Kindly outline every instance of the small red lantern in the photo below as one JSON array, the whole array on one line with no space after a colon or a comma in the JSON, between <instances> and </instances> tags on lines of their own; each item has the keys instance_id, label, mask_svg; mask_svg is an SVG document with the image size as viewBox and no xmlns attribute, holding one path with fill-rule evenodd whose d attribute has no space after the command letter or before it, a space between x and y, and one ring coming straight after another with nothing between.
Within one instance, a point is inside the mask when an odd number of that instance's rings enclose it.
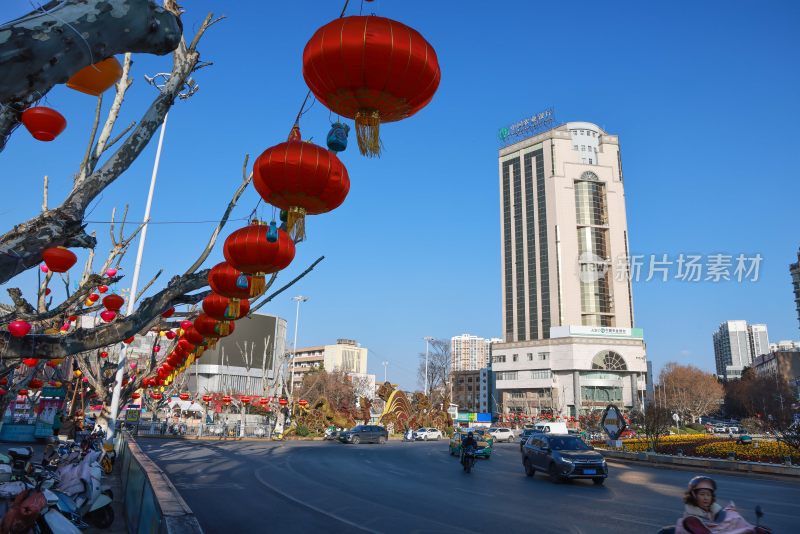
<instances>
[{"instance_id":1,"label":"small red lantern","mask_svg":"<svg viewBox=\"0 0 800 534\"><path fill-rule=\"evenodd\" d=\"M151 398L154 400L160 400L162 399L162 395L161 393L153 392L151 394Z\"/></svg>"},{"instance_id":2,"label":"small red lantern","mask_svg":"<svg viewBox=\"0 0 800 534\"><path fill-rule=\"evenodd\" d=\"M107 269L105 274L109 277L113 277L117 274L118 270L115 268L111 268Z\"/></svg>"},{"instance_id":3,"label":"small red lantern","mask_svg":"<svg viewBox=\"0 0 800 534\"><path fill-rule=\"evenodd\" d=\"M308 405L308 401L304 399L300 399L298 402L299 405L304 407Z\"/></svg>"},{"instance_id":4,"label":"small red lantern","mask_svg":"<svg viewBox=\"0 0 800 534\"><path fill-rule=\"evenodd\" d=\"M34 389L35 390L41 388L43 385L43 381L39 379L35 378L34 378L30 380L28 385L30 389Z\"/></svg>"},{"instance_id":5,"label":"small red lantern","mask_svg":"<svg viewBox=\"0 0 800 534\"><path fill-rule=\"evenodd\" d=\"M131 398L134 400L138 400L141 396L140 394L141 393L135 392L131 394Z\"/></svg>"},{"instance_id":6,"label":"small red lantern","mask_svg":"<svg viewBox=\"0 0 800 534\"><path fill-rule=\"evenodd\" d=\"M185 401L189 400L190 395L187 393L181 393L179 396L180 400Z\"/></svg>"},{"instance_id":7,"label":"small red lantern","mask_svg":"<svg viewBox=\"0 0 800 534\"><path fill-rule=\"evenodd\" d=\"M116 317L118 312L110 310L105 310L100 313L100 315L101 319L105 322L109 322L113 321Z\"/></svg>"},{"instance_id":8,"label":"small red lantern","mask_svg":"<svg viewBox=\"0 0 800 534\"><path fill-rule=\"evenodd\" d=\"M38 364L39 360L40 359L34 358L27 358L22 360L23 364L27 366L28 367L34 367Z\"/></svg>"},{"instance_id":9,"label":"small red lantern","mask_svg":"<svg viewBox=\"0 0 800 534\"><path fill-rule=\"evenodd\" d=\"M101 351L99 355L101 356L99 357L104 359L108 357L108 352L106 351Z\"/></svg>"},{"instance_id":10,"label":"small red lantern","mask_svg":"<svg viewBox=\"0 0 800 534\"><path fill-rule=\"evenodd\" d=\"M203 395L202 398L203 402L205 402L207 403L211 401L213 397L210 395Z\"/></svg>"},{"instance_id":11,"label":"small red lantern","mask_svg":"<svg viewBox=\"0 0 800 534\"><path fill-rule=\"evenodd\" d=\"M274 242L270 242L267 238L267 225L261 221L253 220L248 227L237 230L230 234L225 241L223 251L226 261L237 270L253 275L251 286L251 293L258 296L265 291L265 275L277 272L287 267L295 257L295 247L294 243L287 233L282 230L278 229L278 239Z\"/></svg>"},{"instance_id":12,"label":"small red lantern","mask_svg":"<svg viewBox=\"0 0 800 534\"><path fill-rule=\"evenodd\" d=\"M181 321L180 326L183 330L187 330L192 327L193 323L191 320L183 320L185 321Z\"/></svg>"},{"instance_id":13,"label":"small red lantern","mask_svg":"<svg viewBox=\"0 0 800 534\"><path fill-rule=\"evenodd\" d=\"M91 293L86 299L92 303L96 302L100 297L99 295L95 293Z\"/></svg>"},{"instance_id":14,"label":"small red lantern","mask_svg":"<svg viewBox=\"0 0 800 534\"><path fill-rule=\"evenodd\" d=\"M168 318L172 316L175 312L175 308L173 307L171 307L160 315L163 318Z\"/></svg>"},{"instance_id":15,"label":"small red lantern","mask_svg":"<svg viewBox=\"0 0 800 534\"><path fill-rule=\"evenodd\" d=\"M0 396L5 396L7 394L7 390L0 388Z\"/></svg>"},{"instance_id":16,"label":"small red lantern","mask_svg":"<svg viewBox=\"0 0 800 534\"><path fill-rule=\"evenodd\" d=\"M170 330L169 330L165 332L165 337L169 340L173 340L177 335L174 331Z\"/></svg>"},{"instance_id":17,"label":"small red lantern","mask_svg":"<svg viewBox=\"0 0 800 534\"><path fill-rule=\"evenodd\" d=\"M256 159L253 169L253 185L265 201L288 212L287 227L291 236L296 240L302 240L305 236L305 216L329 212L341 205L349 192L350 182L346 168L334 153L312 143L300 141L299 127L294 126L289 140L267 149Z\"/></svg>"},{"instance_id":18,"label":"small red lantern","mask_svg":"<svg viewBox=\"0 0 800 534\"><path fill-rule=\"evenodd\" d=\"M0 379L0 385L4 386L8 384L8 379L7 377L3 377L1 378Z\"/></svg>"},{"instance_id":19,"label":"small red lantern","mask_svg":"<svg viewBox=\"0 0 800 534\"><path fill-rule=\"evenodd\" d=\"M70 322L74 322L77 321L77 316L75 315L70 315L68 318L68 319Z\"/></svg>"},{"instance_id":20,"label":"small red lantern","mask_svg":"<svg viewBox=\"0 0 800 534\"><path fill-rule=\"evenodd\" d=\"M83 93L93 96L98 96L114 85L122 77L122 68L118 60L113 56L83 68L71 76L65 85L70 88Z\"/></svg>"},{"instance_id":21,"label":"small red lantern","mask_svg":"<svg viewBox=\"0 0 800 534\"><path fill-rule=\"evenodd\" d=\"M269 401L269 399L265 398L262 397L259 401L260 406L264 406L268 405Z\"/></svg>"},{"instance_id":22,"label":"small red lantern","mask_svg":"<svg viewBox=\"0 0 800 534\"><path fill-rule=\"evenodd\" d=\"M222 321L239 319L247 315L250 309L250 304L248 299L236 300L235 306L232 302L232 299L222 296L213 292L203 299L202 306L205 314L216 320ZM237 313L232 312L234 309L238 309Z\"/></svg>"},{"instance_id":23,"label":"small red lantern","mask_svg":"<svg viewBox=\"0 0 800 534\"><path fill-rule=\"evenodd\" d=\"M215 293L231 299L230 305L231 313L238 315L238 303L240 299L246 299L252 297L257 297L261 293L255 294L251 291L252 281L252 276L243 273L226 262L221 262L213 267L210 271L208 277L208 281L211 288Z\"/></svg>"},{"instance_id":24,"label":"small red lantern","mask_svg":"<svg viewBox=\"0 0 800 534\"><path fill-rule=\"evenodd\" d=\"M107 292L108 290L108 286L104 285L101 285L97 287L99 293L103 294Z\"/></svg>"},{"instance_id":25,"label":"small red lantern","mask_svg":"<svg viewBox=\"0 0 800 534\"><path fill-rule=\"evenodd\" d=\"M15 320L8 324L8 329L12 336L17 337L23 337L28 334L31 329L31 324L26 321L20 320Z\"/></svg>"},{"instance_id":26,"label":"small red lantern","mask_svg":"<svg viewBox=\"0 0 800 534\"><path fill-rule=\"evenodd\" d=\"M103 298L102 302L105 307L109 310L114 311L119 311L124 303L124 299L120 296L115 294L111 294Z\"/></svg>"},{"instance_id":27,"label":"small red lantern","mask_svg":"<svg viewBox=\"0 0 800 534\"><path fill-rule=\"evenodd\" d=\"M246 405L250 403L251 402L251 398L248 396L241 396L239 400L244 404Z\"/></svg>"},{"instance_id":28,"label":"small red lantern","mask_svg":"<svg viewBox=\"0 0 800 534\"><path fill-rule=\"evenodd\" d=\"M27 397L29 393L27 389L21 389L23 390L19 390L18 395L22 397Z\"/></svg>"},{"instance_id":29,"label":"small red lantern","mask_svg":"<svg viewBox=\"0 0 800 534\"><path fill-rule=\"evenodd\" d=\"M25 110L21 115L22 122L34 138L41 141L53 141L66 127L67 123L65 118L58 112L50 108L42 106L37 106Z\"/></svg>"},{"instance_id":30,"label":"small red lantern","mask_svg":"<svg viewBox=\"0 0 800 534\"><path fill-rule=\"evenodd\" d=\"M288 405L288 400L284 398L282 398L279 400L279 404L282 406L284 406Z\"/></svg>"},{"instance_id":31,"label":"small red lantern","mask_svg":"<svg viewBox=\"0 0 800 534\"><path fill-rule=\"evenodd\" d=\"M229 404L232 400L232 399L230 396L226 395L224 396L223 396L222 400L225 404Z\"/></svg>"},{"instance_id":32,"label":"small red lantern","mask_svg":"<svg viewBox=\"0 0 800 534\"><path fill-rule=\"evenodd\" d=\"M135 340L135 336L132 336L124 340L125 345L126 344L129 344L133 342Z\"/></svg>"},{"instance_id":33,"label":"small red lantern","mask_svg":"<svg viewBox=\"0 0 800 534\"><path fill-rule=\"evenodd\" d=\"M362 155L375 156L380 155L379 124L408 118L416 113L431 101L439 85L441 74L435 50L417 31L399 22L378 16L351 16L336 19L318 29L308 42L303 53L303 76L308 86L320 102L335 113L355 120L358 143Z\"/></svg>"},{"instance_id":34,"label":"small red lantern","mask_svg":"<svg viewBox=\"0 0 800 534\"><path fill-rule=\"evenodd\" d=\"M43 259L49 270L58 273L63 273L69 270L77 261L77 256L71 251L64 247L52 247L44 250L42 254Z\"/></svg>"}]
</instances>

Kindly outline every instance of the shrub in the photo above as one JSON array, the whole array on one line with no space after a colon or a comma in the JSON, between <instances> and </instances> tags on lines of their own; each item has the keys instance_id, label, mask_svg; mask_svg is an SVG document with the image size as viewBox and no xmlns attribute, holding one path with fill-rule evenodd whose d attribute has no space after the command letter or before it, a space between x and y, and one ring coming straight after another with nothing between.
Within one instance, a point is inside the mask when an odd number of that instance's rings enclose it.
<instances>
[{"instance_id":1,"label":"shrub","mask_svg":"<svg viewBox=\"0 0 800 534\"><path fill-rule=\"evenodd\" d=\"M706 429L704 425L697 423L690 423L685 426L689 429L692 429L698 431L696 432L705 433Z\"/></svg>"},{"instance_id":2,"label":"shrub","mask_svg":"<svg viewBox=\"0 0 800 534\"><path fill-rule=\"evenodd\" d=\"M298 425L296 429L296 434L301 437L305 437L309 436L311 432L310 431L308 427L304 425Z\"/></svg>"}]
</instances>

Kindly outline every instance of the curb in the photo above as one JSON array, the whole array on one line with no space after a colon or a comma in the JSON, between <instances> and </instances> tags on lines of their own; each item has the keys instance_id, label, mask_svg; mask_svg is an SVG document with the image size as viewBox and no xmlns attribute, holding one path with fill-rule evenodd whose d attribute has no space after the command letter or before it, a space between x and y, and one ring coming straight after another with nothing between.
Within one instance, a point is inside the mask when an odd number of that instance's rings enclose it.
<instances>
[{"instance_id":1,"label":"curb","mask_svg":"<svg viewBox=\"0 0 800 534\"><path fill-rule=\"evenodd\" d=\"M774 464L766 464L755 462L737 461L696 457L684 457L647 453L638 453L604 450L597 449L607 460L643 464L648 464L654 467L670 469L689 470L696 468L731 474L751 475L751 474L772 476L784 479L794 479L800 483L800 466L789 466Z\"/></svg>"}]
</instances>

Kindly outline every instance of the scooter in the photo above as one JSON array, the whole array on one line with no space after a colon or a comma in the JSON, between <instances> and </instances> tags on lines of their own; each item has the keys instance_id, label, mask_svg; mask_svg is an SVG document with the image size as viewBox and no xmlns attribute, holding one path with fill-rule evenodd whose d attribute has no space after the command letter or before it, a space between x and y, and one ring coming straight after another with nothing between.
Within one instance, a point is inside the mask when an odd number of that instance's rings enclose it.
<instances>
[{"instance_id":1,"label":"scooter","mask_svg":"<svg viewBox=\"0 0 800 534\"><path fill-rule=\"evenodd\" d=\"M475 453L473 447L468 447L470 448L465 449L463 454L463 458L462 462L464 471L469 474L474 466L475 462Z\"/></svg>"},{"instance_id":2,"label":"scooter","mask_svg":"<svg viewBox=\"0 0 800 534\"><path fill-rule=\"evenodd\" d=\"M765 516L760 505L755 506L756 524L753 530L754 534L771 534L772 530L769 528L761 525L761 519ZM676 530L676 526L667 526L659 530L657 534L675 534ZM695 532L691 526L684 525L685 530L693 534ZM742 522L747 523L742 518ZM705 531L709 531L707 528Z\"/></svg>"},{"instance_id":3,"label":"scooter","mask_svg":"<svg viewBox=\"0 0 800 534\"><path fill-rule=\"evenodd\" d=\"M54 490L58 500L58 508L72 519L76 516L99 528L108 528L114 522L114 511L112 505L112 498L109 491L104 491L101 485L102 468L98 462L100 451L90 451L77 463L61 465L58 469L61 479L58 489Z\"/></svg>"}]
</instances>

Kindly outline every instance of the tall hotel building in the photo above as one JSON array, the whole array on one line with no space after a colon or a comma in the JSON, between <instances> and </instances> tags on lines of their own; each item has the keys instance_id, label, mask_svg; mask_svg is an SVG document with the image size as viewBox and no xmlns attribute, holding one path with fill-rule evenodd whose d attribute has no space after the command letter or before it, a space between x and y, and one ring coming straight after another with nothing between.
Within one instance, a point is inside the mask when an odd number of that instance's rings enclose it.
<instances>
[{"instance_id":1,"label":"tall hotel building","mask_svg":"<svg viewBox=\"0 0 800 534\"><path fill-rule=\"evenodd\" d=\"M499 412L548 413L575 416L614 403L623 408L642 408L647 387L647 363L642 331L635 326L627 259L629 255L623 179L618 138L589 122L569 122L501 149L499 159L502 271L502 321L505 342L493 346L492 372L496 373L496 404Z\"/></svg>"},{"instance_id":2,"label":"tall hotel building","mask_svg":"<svg viewBox=\"0 0 800 534\"><path fill-rule=\"evenodd\" d=\"M476 371L486 367L488 362L492 343L501 342L502 340L496 338L488 339L468 334L464 334L460 336L455 336L451 338L451 371L455 372L460 371Z\"/></svg>"}]
</instances>

